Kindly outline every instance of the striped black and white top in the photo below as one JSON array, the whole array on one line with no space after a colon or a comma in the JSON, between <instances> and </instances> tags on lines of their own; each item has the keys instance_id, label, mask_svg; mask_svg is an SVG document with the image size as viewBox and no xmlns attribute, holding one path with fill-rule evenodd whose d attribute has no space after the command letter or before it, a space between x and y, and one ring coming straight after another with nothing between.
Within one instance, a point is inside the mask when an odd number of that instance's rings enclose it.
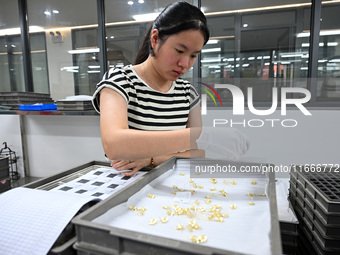
<instances>
[{"instance_id":1,"label":"striped black and white top","mask_svg":"<svg viewBox=\"0 0 340 255\"><path fill-rule=\"evenodd\" d=\"M110 88L116 91L126 100L128 109L128 124L130 129L147 130L173 130L185 128L187 123L190 110L199 105L199 96L196 90L189 82L182 79L178 79L173 82L172 86L168 92L164 93L155 90L146 84L137 74L131 64L122 68L118 68L110 69L104 76L103 80L98 84L92 100L95 110L100 113L100 90L105 87Z\"/></svg>"}]
</instances>

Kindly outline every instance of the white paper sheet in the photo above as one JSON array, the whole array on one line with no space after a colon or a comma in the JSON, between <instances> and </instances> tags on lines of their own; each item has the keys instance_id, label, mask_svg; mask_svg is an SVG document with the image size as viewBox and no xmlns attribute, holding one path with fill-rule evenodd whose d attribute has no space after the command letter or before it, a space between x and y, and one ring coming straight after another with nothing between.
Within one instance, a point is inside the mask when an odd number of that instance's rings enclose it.
<instances>
[{"instance_id":1,"label":"white paper sheet","mask_svg":"<svg viewBox=\"0 0 340 255\"><path fill-rule=\"evenodd\" d=\"M59 186L49 191L24 188L15 188L0 195L0 255L43 255L47 254L59 236L81 207L90 201L95 200L99 201L104 199L143 176L147 172L137 172L137 174L129 178L125 177L122 173L111 168L98 168L72 181Z\"/></svg>"},{"instance_id":2,"label":"white paper sheet","mask_svg":"<svg viewBox=\"0 0 340 255\"><path fill-rule=\"evenodd\" d=\"M0 254L12 255L43 255L48 253L52 246L66 226L83 205L94 199L93 197L72 195L19 187L6 192L0 195L0 225L1 229L0 234Z\"/></svg>"},{"instance_id":3,"label":"white paper sheet","mask_svg":"<svg viewBox=\"0 0 340 255\"><path fill-rule=\"evenodd\" d=\"M193 183L189 181L190 177L189 166L181 163L176 169L172 170L149 184L132 197L125 203L113 208L93 221L95 222L120 228L182 241L189 242L192 235L198 236L202 234L208 237L207 243L198 244L244 254L271 254L270 234L271 220L268 197L257 196L252 198L247 193L262 194L266 191L267 179L263 178L256 179L242 178L235 179L236 185L231 184L232 179L217 179L217 183L213 184L210 179L196 178L192 180L197 185L203 185L202 189L193 187ZM182 208L199 207L204 206L207 212L212 205L221 205L223 213L228 213L228 217L224 218L224 222L208 221L204 214L199 213L193 218L189 218L185 215L169 216L163 206L169 206L171 210L175 204ZM201 229L189 233L186 228L190 220L196 220ZM147 208L143 216L136 211L130 210L130 206ZM183 190L184 195L172 194L175 190L174 185ZM184 224L184 230L174 230L178 224ZM211 203L205 203L206 195L211 195ZM151 219L157 219L157 224L153 225L148 224ZM163 223L159 220L163 217L168 217L168 222ZM224 190L229 196L222 196L219 190ZM237 209L231 209L231 204L236 204ZM195 190L194 194L189 195L190 190ZM256 185L251 184L252 179L256 181ZM256 205L248 205L252 200ZM155 195L150 199L149 194ZM194 202L200 201L199 206Z\"/></svg>"}]
</instances>

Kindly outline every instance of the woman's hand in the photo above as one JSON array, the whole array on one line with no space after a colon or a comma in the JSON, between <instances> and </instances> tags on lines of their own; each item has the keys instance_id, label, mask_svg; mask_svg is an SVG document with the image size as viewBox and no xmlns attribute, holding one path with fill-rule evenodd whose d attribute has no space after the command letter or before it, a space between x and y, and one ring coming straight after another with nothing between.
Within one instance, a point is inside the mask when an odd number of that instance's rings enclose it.
<instances>
[{"instance_id":1,"label":"woman's hand","mask_svg":"<svg viewBox=\"0 0 340 255\"><path fill-rule=\"evenodd\" d=\"M150 165L151 159L149 158L147 159L143 159L134 161L126 160L114 160L111 162L111 166L118 171L129 170L133 170L130 172L124 172L122 173L126 176L132 176L138 171L141 169Z\"/></svg>"}]
</instances>

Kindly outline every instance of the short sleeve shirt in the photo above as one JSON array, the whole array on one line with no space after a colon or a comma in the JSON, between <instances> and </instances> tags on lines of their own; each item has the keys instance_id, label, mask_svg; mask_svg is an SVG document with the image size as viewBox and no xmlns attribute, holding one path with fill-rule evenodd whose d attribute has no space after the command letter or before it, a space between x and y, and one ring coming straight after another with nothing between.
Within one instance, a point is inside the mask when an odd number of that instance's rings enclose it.
<instances>
[{"instance_id":1,"label":"short sleeve shirt","mask_svg":"<svg viewBox=\"0 0 340 255\"><path fill-rule=\"evenodd\" d=\"M129 128L141 130L173 130L186 128L190 110L200 104L199 96L196 90L188 81L181 79L174 81L170 89L165 93L160 92L153 89L140 78L134 70L131 64L122 68L114 68L109 70L104 76L103 80L98 84L92 100L95 110L100 113L100 92L104 87L112 89L121 95L127 101L128 121Z\"/></svg>"}]
</instances>

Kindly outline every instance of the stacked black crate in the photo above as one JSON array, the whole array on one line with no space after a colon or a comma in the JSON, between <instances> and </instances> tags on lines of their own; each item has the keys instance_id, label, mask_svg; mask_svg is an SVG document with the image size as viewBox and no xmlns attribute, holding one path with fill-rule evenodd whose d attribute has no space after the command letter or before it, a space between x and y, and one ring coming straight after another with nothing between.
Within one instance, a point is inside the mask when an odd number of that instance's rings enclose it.
<instances>
[{"instance_id":1,"label":"stacked black crate","mask_svg":"<svg viewBox=\"0 0 340 255\"><path fill-rule=\"evenodd\" d=\"M280 226L280 230L282 246L283 253L293 255L298 254L298 249L297 251L298 245L298 226L299 222L297 221L290 221L280 220L279 222ZM295 215L293 210L292 210L294 215Z\"/></svg>"},{"instance_id":2,"label":"stacked black crate","mask_svg":"<svg viewBox=\"0 0 340 255\"><path fill-rule=\"evenodd\" d=\"M300 223L299 228L301 235L302 244L309 254L320 254L331 255L340 254L340 170L335 167L325 167L321 165L313 167L297 167L296 171L292 171L290 175L290 185L289 196Z\"/></svg>"},{"instance_id":3,"label":"stacked black crate","mask_svg":"<svg viewBox=\"0 0 340 255\"><path fill-rule=\"evenodd\" d=\"M11 189L11 182L9 170L9 158L7 157L0 156L0 193L4 192L10 189Z\"/></svg>"},{"instance_id":4,"label":"stacked black crate","mask_svg":"<svg viewBox=\"0 0 340 255\"><path fill-rule=\"evenodd\" d=\"M13 110L17 110L19 109L19 105L31 105L39 103L44 104L50 104L54 103L53 99L49 96L51 95L46 93L23 92L0 92L0 106L4 106L8 107Z\"/></svg>"}]
</instances>

